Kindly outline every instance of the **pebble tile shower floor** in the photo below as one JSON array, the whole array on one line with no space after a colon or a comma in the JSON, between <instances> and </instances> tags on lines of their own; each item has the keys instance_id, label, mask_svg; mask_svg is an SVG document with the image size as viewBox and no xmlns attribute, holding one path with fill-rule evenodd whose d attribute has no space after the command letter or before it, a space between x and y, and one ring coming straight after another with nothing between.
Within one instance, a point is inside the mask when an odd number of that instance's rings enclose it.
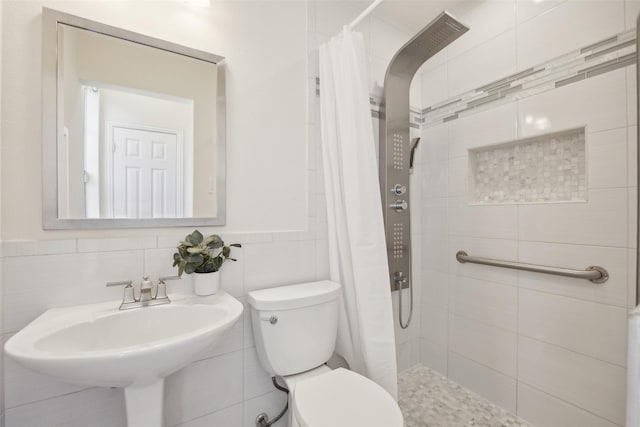
<instances>
[{"instance_id":1,"label":"pebble tile shower floor","mask_svg":"<svg viewBox=\"0 0 640 427\"><path fill-rule=\"evenodd\" d=\"M534 427L522 420L474 393L431 370L421 365L417 365L401 373L398 378L399 392L399 404L405 419L406 427L453 427L472 426L495 427Z\"/></svg>"}]
</instances>

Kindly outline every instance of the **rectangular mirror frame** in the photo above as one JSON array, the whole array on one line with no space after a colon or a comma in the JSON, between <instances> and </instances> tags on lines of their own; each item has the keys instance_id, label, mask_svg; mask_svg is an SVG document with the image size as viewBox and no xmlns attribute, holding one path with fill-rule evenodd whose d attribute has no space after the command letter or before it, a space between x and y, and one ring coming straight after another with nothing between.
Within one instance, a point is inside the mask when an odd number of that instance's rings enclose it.
<instances>
[{"instance_id":1,"label":"rectangular mirror frame","mask_svg":"<svg viewBox=\"0 0 640 427\"><path fill-rule=\"evenodd\" d=\"M42 64L42 178L43 229L98 229L203 226L213 226L224 225L226 221L226 112L224 58L216 55L140 34L43 7ZM130 219L120 218L64 219L58 218L57 147L57 23L61 23L183 55L214 63L218 66L217 79L216 120L216 199L217 217L169 218L152 218Z\"/></svg>"}]
</instances>

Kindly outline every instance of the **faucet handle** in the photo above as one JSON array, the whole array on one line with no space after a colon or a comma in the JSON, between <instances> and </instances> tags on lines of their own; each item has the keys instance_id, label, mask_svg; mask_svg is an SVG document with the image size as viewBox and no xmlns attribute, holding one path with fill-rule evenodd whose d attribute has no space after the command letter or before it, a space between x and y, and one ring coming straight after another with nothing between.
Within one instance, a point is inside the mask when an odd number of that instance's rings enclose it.
<instances>
[{"instance_id":1,"label":"faucet handle","mask_svg":"<svg viewBox=\"0 0 640 427\"><path fill-rule=\"evenodd\" d=\"M108 287L117 286L124 286L124 292L122 302L120 307L122 307L124 304L137 302L136 301L133 285L132 287L132 280L127 281L109 282L105 285Z\"/></svg>"},{"instance_id":2,"label":"faucet handle","mask_svg":"<svg viewBox=\"0 0 640 427\"><path fill-rule=\"evenodd\" d=\"M107 287L118 286L132 286L132 280L127 280L125 281L119 281L105 283Z\"/></svg>"},{"instance_id":3,"label":"faucet handle","mask_svg":"<svg viewBox=\"0 0 640 427\"><path fill-rule=\"evenodd\" d=\"M159 277L157 286L155 299L168 299L165 281L170 280L177 280L182 278L179 276L167 276L165 277Z\"/></svg>"}]
</instances>

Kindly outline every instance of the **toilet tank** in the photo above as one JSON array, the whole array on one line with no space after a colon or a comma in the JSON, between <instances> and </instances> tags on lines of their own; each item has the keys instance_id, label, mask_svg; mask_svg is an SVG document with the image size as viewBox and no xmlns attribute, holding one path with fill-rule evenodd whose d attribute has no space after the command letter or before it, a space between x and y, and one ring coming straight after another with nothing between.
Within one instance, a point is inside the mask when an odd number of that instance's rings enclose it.
<instances>
[{"instance_id":1,"label":"toilet tank","mask_svg":"<svg viewBox=\"0 0 640 427\"><path fill-rule=\"evenodd\" d=\"M319 281L248 292L248 301L250 305L254 338L259 359L264 369L272 375L286 376L310 370L325 363L331 356L335 347L338 324L340 296L340 284L330 281Z\"/></svg>"}]
</instances>

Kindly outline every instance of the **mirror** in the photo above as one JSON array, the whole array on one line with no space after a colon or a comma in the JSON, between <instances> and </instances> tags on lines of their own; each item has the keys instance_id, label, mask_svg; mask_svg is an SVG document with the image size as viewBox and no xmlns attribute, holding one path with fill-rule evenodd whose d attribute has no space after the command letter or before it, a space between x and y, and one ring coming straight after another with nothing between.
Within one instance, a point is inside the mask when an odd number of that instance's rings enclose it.
<instances>
[{"instance_id":1,"label":"mirror","mask_svg":"<svg viewBox=\"0 0 640 427\"><path fill-rule=\"evenodd\" d=\"M45 229L145 227L169 226L220 225L225 223L225 157L224 137L225 102L223 57L188 48L63 13L43 8L43 212Z\"/></svg>"}]
</instances>

